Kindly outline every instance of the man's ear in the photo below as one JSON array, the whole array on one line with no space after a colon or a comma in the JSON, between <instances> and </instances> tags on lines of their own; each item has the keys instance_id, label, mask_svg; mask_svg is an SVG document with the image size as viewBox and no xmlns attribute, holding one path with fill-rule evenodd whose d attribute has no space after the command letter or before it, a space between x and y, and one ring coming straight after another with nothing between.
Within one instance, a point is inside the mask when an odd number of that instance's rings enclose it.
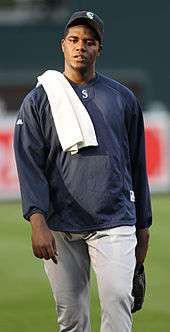
<instances>
[{"instance_id":1,"label":"man's ear","mask_svg":"<svg viewBox=\"0 0 170 332\"><path fill-rule=\"evenodd\" d=\"M97 56L100 56L102 52L102 44L99 44L98 48L98 52Z\"/></svg>"},{"instance_id":2,"label":"man's ear","mask_svg":"<svg viewBox=\"0 0 170 332\"><path fill-rule=\"evenodd\" d=\"M62 52L64 53L64 39L62 39L60 44Z\"/></svg>"}]
</instances>

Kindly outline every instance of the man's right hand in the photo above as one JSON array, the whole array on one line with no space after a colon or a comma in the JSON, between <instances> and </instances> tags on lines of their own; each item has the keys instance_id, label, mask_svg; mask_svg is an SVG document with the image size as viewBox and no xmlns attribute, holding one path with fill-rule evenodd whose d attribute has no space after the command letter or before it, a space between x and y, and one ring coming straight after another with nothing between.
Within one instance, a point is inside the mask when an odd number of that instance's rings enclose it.
<instances>
[{"instance_id":1,"label":"man's right hand","mask_svg":"<svg viewBox=\"0 0 170 332\"><path fill-rule=\"evenodd\" d=\"M35 213L30 217L30 221L32 228L32 244L33 252L36 257L41 259L43 258L47 260L52 259L55 264L57 264L57 260L56 256L58 255L54 236L48 227L46 223L45 219L43 215L39 213Z\"/></svg>"}]
</instances>

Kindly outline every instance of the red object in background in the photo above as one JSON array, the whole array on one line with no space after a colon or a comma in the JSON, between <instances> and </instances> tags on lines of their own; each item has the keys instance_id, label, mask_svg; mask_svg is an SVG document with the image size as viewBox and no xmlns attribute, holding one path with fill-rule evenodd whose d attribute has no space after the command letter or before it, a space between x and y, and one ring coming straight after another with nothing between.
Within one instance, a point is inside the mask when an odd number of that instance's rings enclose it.
<instances>
[{"instance_id":1,"label":"red object in background","mask_svg":"<svg viewBox=\"0 0 170 332\"><path fill-rule=\"evenodd\" d=\"M9 193L15 192L18 191L18 183L15 164L14 159L13 145L12 143L13 137L13 133L11 129L0 130L0 192L5 196Z\"/></svg>"},{"instance_id":2,"label":"red object in background","mask_svg":"<svg viewBox=\"0 0 170 332\"><path fill-rule=\"evenodd\" d=\"M150 180L156 179L161 180L161 177L165 175L167 171L166 154L166 146L167 142L164 129L159 126L155 126L151 125L153 126L146 126L145 131L146 150L146 154L147 170Z\"/></svg>"},{"instance_id":3,"label":"red object in background","mask_svg":"<svg viewBox=\"0 0 170 332\"><path fill-rule=\"evenodd\" d=\"M149 182L152 189L156 191L165 190L170 187L170 177L168 163L169 144L170 144L168 139L169 135L168 126L167 120L162 123L158 121L154 124L152 119L152 122L147 121L145 128L146 151L147 169L149 178ZM20 197L18 180L13 148L13 129L14 125L8 125L9 119L0 130L0 199L8 198L11 199Z\"/></svg>"}]
</instances>

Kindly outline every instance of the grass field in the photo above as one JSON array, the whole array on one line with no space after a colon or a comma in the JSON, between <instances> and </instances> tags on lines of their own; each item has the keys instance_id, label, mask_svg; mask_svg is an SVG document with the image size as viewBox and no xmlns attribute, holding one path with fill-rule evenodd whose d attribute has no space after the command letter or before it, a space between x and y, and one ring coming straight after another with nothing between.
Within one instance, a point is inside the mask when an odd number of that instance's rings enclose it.
<instances>
[{"instance_id":1,"label":"grass field","mask_svg":"<svg viewBox=\"0 0 170 332\"><path fill-rule=\"evenodd\" d=\"M33 257L31 248L29 224L23 222L21 209L19 203L1 203L0 206L0 331L5 332L56 332L56 328L54 304L49 285L43 270L42 262ZM134 332L168 332L170 329L170 306L169 302L170 296L170 251L169 247L170 241L170 195L156 196L155 195L152 200L154 219L154 224L151 230L151 238L149 254L146 261L147 283L147 289L144 309L134 315ZM91 310L92 332L99 332L100 320L99 316L100 312L94 275L92 273Z\"/></svg>"}]
</instances>

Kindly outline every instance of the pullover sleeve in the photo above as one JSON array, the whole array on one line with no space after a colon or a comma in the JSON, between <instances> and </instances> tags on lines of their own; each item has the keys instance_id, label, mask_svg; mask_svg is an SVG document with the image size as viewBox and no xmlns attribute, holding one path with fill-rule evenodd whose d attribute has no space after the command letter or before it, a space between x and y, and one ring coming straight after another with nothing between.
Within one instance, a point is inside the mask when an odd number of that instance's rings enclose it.
<instances>
[{"instance_id":1,"label":"pullover sleeve","mask_svg":"<svg viewBox=\"0 0 170 332\"><path fill-rule=\"evenodd\" d=\"M33 99L28 95L25 99L18 114L15 126L14 135L14 148L17 167L20 186L22 203L23 213L25 219L29 220L31 215L37 212L42 213L46 218L48 213L49 199L49 189L47 180L45 174L45 168L46 162L45 149L42 131L41 128L39 116L34 103Z\"/></svg>"},{"instance_id":2,"label":"pullover sleeve","mask_svg":"<svg viewBox=\"0 0 170 332\"><path fill-rule=\"evenodd\" d=\"M144 126L143 115L139 103L135 98L133 105L132 110L131 122L130 120L129 136L130 152L131 163L132 179L135 196L136 215L137 219L136 228L140 229L149 227L152 223L152 217L151 204L150 193L146 168L145 143Z\"/></svg>"}]
</instances>

